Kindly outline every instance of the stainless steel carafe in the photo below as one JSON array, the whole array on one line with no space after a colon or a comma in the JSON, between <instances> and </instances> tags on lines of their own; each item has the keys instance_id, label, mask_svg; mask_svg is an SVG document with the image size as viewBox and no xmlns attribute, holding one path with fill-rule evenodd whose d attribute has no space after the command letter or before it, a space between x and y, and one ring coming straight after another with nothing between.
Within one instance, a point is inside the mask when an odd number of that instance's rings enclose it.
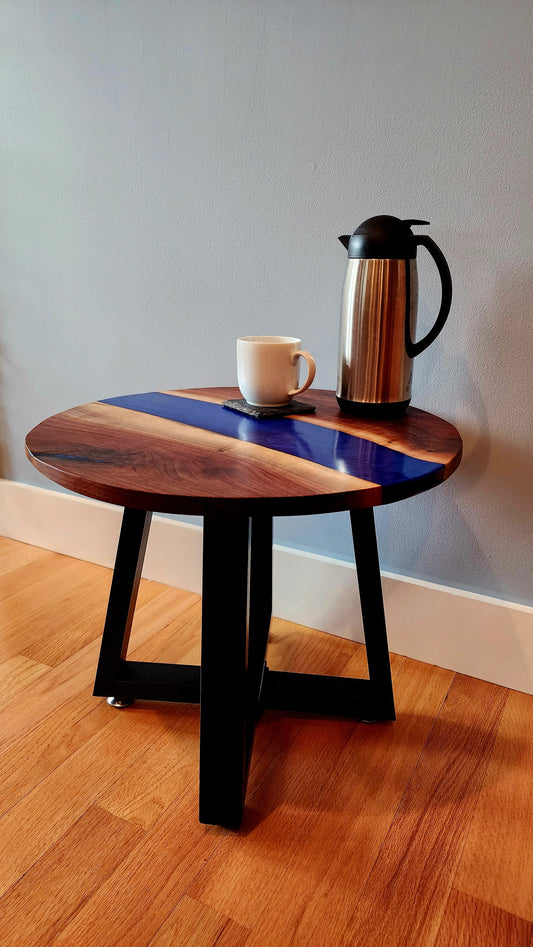
<instances>
[{"instance_id":1,"label":"stainless steel carafe","mask_svg":"<svg viewBox=\"0 0 533 947\"><path fill-rule=\"evenodd\" d=\"M443 254L431 238L425 235L413 235L410 226L429 222L416 220L402 220L393 216L383 215L368 219L351 235L338 237L349 252L342 296L337 399L342 410L362 417L391 418L402 416L410 402L413 359L433 342L445 324L451 306L452 288L450 272ZM433 327L423 339L415 342L418 295L416 252L419 245L425 246L435 260L441 279L442 293L440 309Z\"/></svg>"}]
</instances>

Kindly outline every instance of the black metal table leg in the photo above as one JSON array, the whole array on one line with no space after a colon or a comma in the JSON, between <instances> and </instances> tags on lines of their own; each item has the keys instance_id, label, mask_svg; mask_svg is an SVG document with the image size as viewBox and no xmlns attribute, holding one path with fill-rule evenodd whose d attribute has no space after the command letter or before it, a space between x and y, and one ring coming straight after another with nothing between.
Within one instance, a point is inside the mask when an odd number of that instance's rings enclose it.
<instances>
[{"instance_id":1,"label":"black metal table leg","mask_svg":"<svg viewBox=\"0 0 533 947\"><path fill-rule=\"evenodd\" d=\"M204 517L202 600L202 640L200 706L200 765L199 822L237 827L241 823L246 783L247 703L247 680L249 593L250 518L231 519Z\"/></svg>"},{"instance_id":2,"label":"black metal table leg","mask_svg":"<svg viewBox=\"0 0 533 947\"><path fill-rule=\"evenodd\" d=\"M371 688L369 709L373 715L371 719L396 720L395 712L381 580L373 508L356 510L350 513L358 583Z\"/></svg>"},{"instance_id":3,"label":"black metal table leg","mask_svg":"<svg viewBox=\"0 0 533 947\"><path fill-rule=\"evenodd\" d=\"M111 696L128 701L129 695L117 693L115 689L120 667L126 656L150 525L152 513L144 511L126 508L123 517L102 640L94 690L95 696Z\"/></svg>"},{"instance_id":4,"label":"black metal table leg","mask_svg":"<svg viewBox=\"0 0 533 947\"><path fill-rule=\"evenodd\" d=\"M272 545L273 533L271 517L253 517L251 523L251 536L249 610L248 684L247 762L249 763L256 723L262 709L261 702L263 684L266 668L265 659L272 613Z\"/></svg>"},{"instance_id":5,"label":"black metal table leg","mask_svg":"<svg viewBox=\"0 0 533 947\"><path fill-rule=\"evenodd\" d=\"M260 712L260 700L271 615L272 591L272 518L260 517L225 520L205 517L204 536L202 627L200 755L200 821L234 827L241 824L251 754L256 723Z\"/></svg>"},{"instance_id":6,"label":"black metal table leg","mask_svg":"<svg viewBox=\"0 0 533 947\"><path fill-rule=\"evenodd\" d=\"M264 706L271 709L349 716L362 721L395 720L395 713L378 554L372 509L363 509L351 513L352 530L369 671L370 680L265 670L262 697Z\"/></svg>"}]
</instances>

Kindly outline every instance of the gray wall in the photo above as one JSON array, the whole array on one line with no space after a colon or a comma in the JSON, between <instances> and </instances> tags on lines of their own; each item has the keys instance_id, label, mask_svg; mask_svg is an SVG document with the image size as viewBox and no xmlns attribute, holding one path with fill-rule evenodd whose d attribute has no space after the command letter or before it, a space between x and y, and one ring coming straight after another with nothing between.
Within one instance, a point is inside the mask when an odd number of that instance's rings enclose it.
<instances>
[{"instance_id":1,"label":"gray wall","mask_svg":"<svg viewBox=\"0 0 533 947\"><path fill-rule=\"evenodd\" d=\"M529 0L150 0L1 0L0 98L1 116L0 303L2 476L45 486L23 455L23 435L39 420L70 405L121 393L158 388L235 383L234 339L245 332L299 334L318 360L317 386L335 387L339 302L346 256L336 235L351 231L366 217L381 213L431 220L429 231L448 258L454 281L454 302L447 329L415 365L414 404L449 418L463 433L467 450L462 468L444 487L377 513L384 568L531 604L532 421L531 378L531 66L532 6ZM278 520L277 541L343 558L350 556L347 516ZM421 260L420 333L429 327L438 303L435 273Z\"/></svg>"}]
</instances>

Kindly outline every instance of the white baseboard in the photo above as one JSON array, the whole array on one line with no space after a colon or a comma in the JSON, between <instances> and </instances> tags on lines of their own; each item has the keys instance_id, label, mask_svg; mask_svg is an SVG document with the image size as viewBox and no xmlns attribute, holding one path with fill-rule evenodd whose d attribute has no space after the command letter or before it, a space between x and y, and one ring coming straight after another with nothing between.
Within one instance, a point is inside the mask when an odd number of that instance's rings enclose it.
<instances>
[{"instance_id":1,"label":"white baseboard","mask_svg":"<svg viewBox=\"0 0 533 947\"><path fill-rule=\"evenodd\" d=\"M382 576L390 651L518 690L533 694L533 608L384 572ZM122 512L119 508L77 496L9 481L0 480L0 535L111 567L114 560ZM281 618L358 641L363 640L354 566L346 562L275 545L274 550L274 614ZM202 528L157 515L153 520L143 573L146 578L193 591L201 591Z\"/></svg>"}]
</instances>

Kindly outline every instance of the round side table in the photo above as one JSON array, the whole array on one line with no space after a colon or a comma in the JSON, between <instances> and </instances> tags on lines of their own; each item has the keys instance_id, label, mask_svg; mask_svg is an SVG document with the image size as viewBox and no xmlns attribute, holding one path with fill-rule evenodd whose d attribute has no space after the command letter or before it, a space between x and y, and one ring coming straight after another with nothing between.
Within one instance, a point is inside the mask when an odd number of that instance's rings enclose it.
<instances>
[{"instance_id":1,"label":"round side table","mask_svg":"<svg viewBox=\"0 0 533 947\"><path fill-rule=\"evenodd\" d=\"M111 697L118 707L136 698L200 703L200 821L235 827L241 823L256 721L263 708L346 715L365 721L395 719L395 715L373 508L418 494L446 480L460 463L462 444L458 431L448 422L412 407L402 419L388 422L357 419L340 412L333 392L313 389L300 400L317 407L315 413L256 419L224 407L222 402L241 397L236 388L207 388L120 396L72 408L42 422L26 436L28 458L43 475L77 493L125 507L95 683L94 695ZM265 660L272 601L272 516L350 512L370 679L349 679L268 670ZM152 512L203 515L202 640L201 667L128 661L127 649Z\"/></svg>"}]
</instances>

